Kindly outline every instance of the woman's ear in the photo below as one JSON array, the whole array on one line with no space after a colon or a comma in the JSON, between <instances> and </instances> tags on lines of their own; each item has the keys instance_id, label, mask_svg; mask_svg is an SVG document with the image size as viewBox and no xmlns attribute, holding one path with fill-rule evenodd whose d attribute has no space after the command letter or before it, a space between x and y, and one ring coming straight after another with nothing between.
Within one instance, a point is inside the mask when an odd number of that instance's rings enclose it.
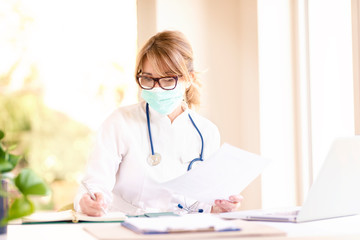
<instances>
[{"instance_id":1,"label":"woman's ear","mask_svg":"<svg viewBox=\"0 0 360 240\"><path fill-rule=\"evenodd\" d=\"M188 89L192 84L195 78L195 74L192 70L190 73L189 71L189 77L190 77L189 81L187 81L185 85L186 89Z\"/></svg>"}]
</instances>

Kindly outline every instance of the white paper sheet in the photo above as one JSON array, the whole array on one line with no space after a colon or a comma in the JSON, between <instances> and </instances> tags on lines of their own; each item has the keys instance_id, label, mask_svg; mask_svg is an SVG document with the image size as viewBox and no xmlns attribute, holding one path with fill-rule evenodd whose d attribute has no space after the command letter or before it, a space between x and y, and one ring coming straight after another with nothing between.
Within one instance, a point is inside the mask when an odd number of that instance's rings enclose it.
<instances>
[{"instance_id":1,"label":"white paper sheet","mask_svg":"<svg viewBox=\"0 0 360 240\"><path fill-rule=\"evenodd\" d=\"M163 187L175 193L203 202L213 204L214 200L219 199L228 199L229 196L241 193L247 185L251 183L262 171L270 161L260 156L240 149L225 143L215 154L197 165L194 165L193 169L181 176L167 182L162 183Z\"/></svg>"},{"instance_id":2,"label":"white paper sheet","mask_svg":"<svg viewBox=\"0 0 360 240\"><path fill-rule=\"evenodd\" d=\"M123 224L123 226L127 227L136 232L141 233L165 233L173 231L180 232L202 231L212 229L216 231L235 231L240 230L236 223L231 221L227 221L212 215L208 214L189 214L181 216L167 216L152 218L128 218Z\"/></svg>"}]
</instances>

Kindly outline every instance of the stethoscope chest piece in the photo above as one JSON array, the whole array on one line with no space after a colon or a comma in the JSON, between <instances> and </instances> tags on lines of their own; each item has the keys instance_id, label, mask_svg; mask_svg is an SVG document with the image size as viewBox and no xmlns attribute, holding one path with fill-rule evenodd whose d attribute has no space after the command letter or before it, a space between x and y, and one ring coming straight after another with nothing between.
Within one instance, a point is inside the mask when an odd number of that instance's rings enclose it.
<instances>
[{"instance_id":1,"label":"stethoscope chest piece","mask_svg":"<svg viewBox=\"0 0 360 240\"><path fill-rule=\"evenodd\" d=\"M150 155L149 156L147 160L147 161L150 166L154 166L158 165L161 161L161 155L159 153L155 153Z\"/></svg>"}]
</instances>

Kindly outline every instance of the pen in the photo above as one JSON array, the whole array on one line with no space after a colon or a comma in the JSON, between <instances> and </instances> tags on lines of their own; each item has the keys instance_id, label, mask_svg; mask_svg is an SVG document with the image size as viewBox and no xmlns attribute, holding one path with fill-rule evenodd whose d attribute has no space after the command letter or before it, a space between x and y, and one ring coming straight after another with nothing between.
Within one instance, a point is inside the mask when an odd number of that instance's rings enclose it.
<instances>
[{"instance_id":1,"label":"pen","mask_svg":"<svg viewBox=\"0 0 360 240\"><path fill-rule=\"evenodd\" d=\"M85 183L87 182L82 181L82 184L85 188L87 192L90 196L92 200L96 201L96 197L93 192L91 192L87 184ZM101 209L104 214L106 214L106 212L104 208L102 206Z\"/></svg>"}]
</instances>

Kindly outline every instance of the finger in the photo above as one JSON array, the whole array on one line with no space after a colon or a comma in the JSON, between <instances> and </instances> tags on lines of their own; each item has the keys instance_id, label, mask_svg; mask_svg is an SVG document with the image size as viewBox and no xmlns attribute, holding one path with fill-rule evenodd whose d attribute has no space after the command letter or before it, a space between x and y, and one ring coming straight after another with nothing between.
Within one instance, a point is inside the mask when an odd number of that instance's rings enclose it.
<instances>
[{"instance_id":1,"label":"finger","mask_svg":"<svg viewBox=\"0 0 360 240\"><path fill-rule=\"evenodd\" d=\"M220 213L221 212L227 212L227 209L224 209L224 206L222 202L224 200L215 200L215 207L216 211Z\"/></svg>"},{"instance_id":2,"label":"finger","mask_svg":"<svg viewBox=\"0 0 360 240\"><path fill-rule=\"evenodd\" d=\"M102 193L97 193L99 192L95 193L94 194L96 198L96 202L97 202L102 206L106 205L105 204L104 198Z\"/></svg>"},{"instance_id":3,"label":"finger","mask_svg":"<svg viewBox=\"0 0 360 240\"><path fill-rule=\"evenodd\" d=\"M218 213L231 212L229 209L223 208L222 206L218 206L217 204L216 208L217 206Z\"/></svg>"},{"instance_id":4,"label":"finger","mask_svg":"<svg viewBox=\"0 0 360 240\"><path fill-rule=\"evenodd\" d=\"M226 200L220 200L220 203L218 205L220 208L227 212L231 211L234 208L232 207L234 204Z\"/></svg>"},{"instance_id":5,"label":"finger","mask_svg":"<svg viewBox=\"0 0 360 240\"><path fill-rule=\"evenodd\" d=\"M95 211L100 211L101 213L103 205L103 203L102 202L98 202L96 199L96 201L91 198L89 194L84 194L83 198L82 199L84 204L82 205L85 205L88 210ZM103 201L102 199L101 201Z\"/></svg>"},{"instance_id":6,"label":"finger","mask_svg":"<svg viewBox=\"0 0 360 240\"><path fill-rule=\"evenodd\" d=\"M84 200L89 207L96 208L100 207L102 205L96 200L98 199L94 200L92 199L89 194L86 194Z\"/></svg>"},{"instance_id":7,"label":"finger","mask_svg":"<svg viewBox=\"0 0 360 240\"><path fill-rule=\"evenodd\" d=\"M237 202L231 202L227 200L219 200L218 204L216 205L218 206L222 209L227 212L233 211L239 207L241 205Z\"/></svg>"},{"instance_id":8,"label":"finger","mask_svg":"<svg viewBox=\"0 0 360 240\"><path fill-rule=\"evenodd\" d=\"M83 212L89 216L99 217L103 215L102 211L97 209L90 208L86 208L86 209L84 212L82 209Z\"/></svg>"},{"instance_id":9,"label":"finger","mask_svg":"<svg viewBox=\"0 0 360 240\"><path fill-rule=\"evenodd\" d=\"M95 202L90 198L90 196L86 194L84 194L82 198L80 200L79 204L82 212L90 216L101 216L102 212L102 211L91 205Z\"/></svg>"},{"instance_id":10,"label":"finger","mask_svg":"<svg viewBox=\"0 0 360 240\"><path fill-rule=\"evenodd\" d=\"M80 208L81 206L81 211L85 214L91 216L102 216L103 212L101 210L93 208L90 207L85 205L81 205Z\"/></svg>"},{"instance_id":11,"label":"finger","mask_svg":"<svg viewBox=\"0 0 360 240\"><path fill-rule=\"evenodd\" d=\"M239 195L233 195L229 197L229 200L232 202L238 202L238 203L242 202L243 198L244 200L243 196Z\"/></svg>"},{"instance_id":12,"label":"finger","mask_svg":"<svg viewBox=\"0 0 360 240\"><path fill-rule=\"evenodd\" d=\"M215 204L215 205L212 206L211 214L212 213L220 213L226 211L220 207L219 206Z\"/></svg>"}]
</instances>

